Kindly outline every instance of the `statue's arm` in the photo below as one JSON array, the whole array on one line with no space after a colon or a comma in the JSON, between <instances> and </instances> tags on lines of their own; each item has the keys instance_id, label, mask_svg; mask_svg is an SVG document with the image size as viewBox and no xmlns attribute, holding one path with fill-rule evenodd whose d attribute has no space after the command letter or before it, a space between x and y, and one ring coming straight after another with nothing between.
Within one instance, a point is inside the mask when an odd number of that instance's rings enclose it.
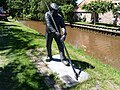
<instances>
[{"instance_id":1,"label":"statue's arm","mask_svg":"<svg viewBox=\"0 0 120 90\"><path fill-rule=\"evenodd\" d=\"M61 16L61 28L63 35L65 35L66 37L67 34L65 25L64 20Z\"/></svg>"},{"instance_id":2,"label":"statue's arm","mask_svg":"<svg viewBox=\"0 0 120 90\"><path fill-rule=\"evenodd\" d=\"M47 12L45 15L45 19L47 27L48 28L50 32L56 32L56 31L53 27L51 18L49 13Z\"/></svg>"}]
</instances>

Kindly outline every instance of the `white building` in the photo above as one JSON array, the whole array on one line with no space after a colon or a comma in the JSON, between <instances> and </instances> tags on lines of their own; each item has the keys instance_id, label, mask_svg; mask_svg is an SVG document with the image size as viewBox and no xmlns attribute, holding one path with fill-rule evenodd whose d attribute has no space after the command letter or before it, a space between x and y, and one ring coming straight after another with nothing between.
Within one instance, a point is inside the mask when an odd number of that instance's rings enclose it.
<instances>
[{"instance_id":1,"label":"white building","mask_svg":"<svg viewBox=\"0 0 120 90\"><path fill-rule=\"evenodd\" d=\"M82 17L86 17L86 22L91 22L91 13L90 12L86 12L86 11L81 9L81 7L82 5L90 3L92 1L96 1L94 0L84 0L79 4L78 5L78 6L75 10L75 12L79 13L77 14L79 18L79 16ZM115 19L115 14L114 16L111 10L110 12L108 12L104 14L99 14L99 22L104 23L113 24L113 23ZM115 5L119 6L117 5L120 5L120 0L104 0L107 1L112 1ZM120 25L120 15L119 13L117 20L117 25ZM80 15L80 13L81 13L81 14Z\"/></svg>"}]
</instances>

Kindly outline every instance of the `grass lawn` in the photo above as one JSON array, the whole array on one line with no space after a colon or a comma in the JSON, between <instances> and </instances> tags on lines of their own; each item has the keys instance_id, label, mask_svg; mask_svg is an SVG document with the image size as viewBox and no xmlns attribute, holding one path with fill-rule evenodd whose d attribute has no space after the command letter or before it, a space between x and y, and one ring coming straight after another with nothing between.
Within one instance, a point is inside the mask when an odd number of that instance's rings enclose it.
<instances>
[{"instance_id":1,"label":"grass lawn","mask_svg":"<svg viewBox=\"0 0 120 90\"><path fill-rule=\"evenodd\" d=\"M28 28L21 25L17 22L13 21L8 22L0 21L0 90L49 90L48 88L43 81L44 81L44 76L41 75L37 73L37 69L35 68L34 64L30 63L29 59L30 59L26 54L26 52L30 49L34 49L38 47L42 47L45 46L41 43L44 42L45 37L41 35L34 30Z\"/></svg>"},{"instance_id":2,"label":"grass lawn","mask_svg":"<svg viewBox=\"0 0 120 90\"><path fill-rule=\"evenodd\" d=\"M10 20L10 22L8 22L0 21L0 90L49 90L49 89L45 84L43 81L44 81L44 76L40 74L37 73L37 70L33 63L30 62L30 58L25 53L31 49L33 49L42 48L45 54L46 47L45 46L45 36L41 35L37 32L34 30L27 27L23 25L18 22L13 21L15 20ZM77 48L74 48L68 44L66 44L68 50L71 57L73 63L78 67L87 72L91 75L91 78L87 81L77 85L71 88L67 88L67 90L93 90L97 89L102 90L120 90L120 70L112 68L111 66L103 64L100 61L93 58L87 55L81 50ZM54 41L53 46L53 54L57 54L58 52L57 46L56 45ZM44 56L46 55L44 54L40 54Z\"/></svg>"}]
</instances>

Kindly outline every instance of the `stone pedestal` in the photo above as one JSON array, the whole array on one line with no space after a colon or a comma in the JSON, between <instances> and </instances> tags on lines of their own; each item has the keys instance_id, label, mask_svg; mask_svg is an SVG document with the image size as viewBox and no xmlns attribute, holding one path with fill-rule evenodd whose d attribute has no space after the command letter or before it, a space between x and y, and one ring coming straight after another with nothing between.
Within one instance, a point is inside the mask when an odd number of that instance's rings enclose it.
<instances>
[{"instance_id":1,"label":"stone pedestal","mask_svg":"<svg viewBox=\"0 0 120 90\"><path fill-rule=\"evenodd\" d=\"M71 66L66 66L62 63L60 59L60 55L54 55L53 58L55 59L49 62L45 62L50 69L55 73L57 73L59 78L65 83L67 87L70 87L77 84L85 81L89 79L90 77L91 76L87 73L83 71L81 71L81 74L80 72L79 76L77 81L75 77L75 72L74 74L73 70ZM75 69L78 74L80 70L79 69Z\"/></svg>"}]
</instances>

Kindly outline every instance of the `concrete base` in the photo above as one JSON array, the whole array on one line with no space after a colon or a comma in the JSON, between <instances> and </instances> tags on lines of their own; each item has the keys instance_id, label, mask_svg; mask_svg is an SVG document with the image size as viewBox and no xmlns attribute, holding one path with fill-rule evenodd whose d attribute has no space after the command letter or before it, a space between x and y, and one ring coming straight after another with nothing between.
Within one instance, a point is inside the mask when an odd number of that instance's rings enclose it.
<instances>
[{"instance_id":1,"label":"concrete base","mask_svg":"<svg viewBox=\"0 0 120 90\"><path fill-rule=\"evenodd\" d=\"M84 82L85 81L89 79L90 78L89 74L83 71L81 71L80 76L79 74L78 80L76 80L75 75L71 66L66 66L62 63L60 59L60 55L55 55L53 56L54 60L49 62L45 62L50 69L55 73L57 73L59 78L65 83L67 87L70 87L77 84L78 83ZM80 70L79 69L75 69L78 74Z\"/></svg>"}]
</instances>

